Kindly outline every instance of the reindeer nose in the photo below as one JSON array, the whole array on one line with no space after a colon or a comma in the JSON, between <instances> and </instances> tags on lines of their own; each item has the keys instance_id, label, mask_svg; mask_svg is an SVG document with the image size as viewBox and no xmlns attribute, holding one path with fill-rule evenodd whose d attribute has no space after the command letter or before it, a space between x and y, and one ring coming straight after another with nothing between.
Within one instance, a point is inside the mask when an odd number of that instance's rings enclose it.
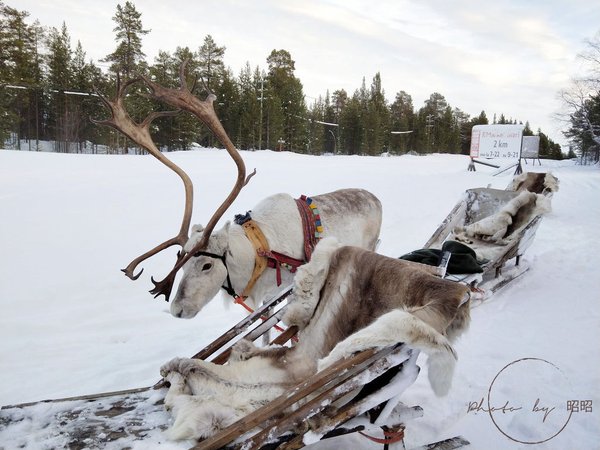
<instances>
[{"instance_id":1,"label":"reindeer nose","mask_svg":"<svg viewBox=\"0 0 600 450\"><path fill-rule=\"evenodd\" d=\"M183 306L178 303L173 302L171 305L170 311L171 315L178 318L182 318L184 313L184 309Z\"/></svg>"}]
</instances>

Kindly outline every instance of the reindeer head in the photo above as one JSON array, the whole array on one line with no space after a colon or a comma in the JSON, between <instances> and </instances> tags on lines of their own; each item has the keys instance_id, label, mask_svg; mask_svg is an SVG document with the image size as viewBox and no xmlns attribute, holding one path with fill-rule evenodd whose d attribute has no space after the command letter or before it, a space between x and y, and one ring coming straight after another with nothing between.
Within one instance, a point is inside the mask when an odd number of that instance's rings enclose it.
<instances>
[{"instance_id":1,"label":"reindeer head","mask_svg":"<svg viewBox=\"0 0 600 450\"><path fill-rule=\"evenodd\" d=\"M170 309L172 315L181 318L192 318L213 298L226 283L228 274L226 263L229 250L229 221L222 229L212 233L205 250L194 253L183 267L183 276L179 284L177 292ZM191 253L201 239L204 232L203 225L194 225L189 241L184 246L185 253Z\"/></svg>"},{"instance_id":2,"label":"reindeer head","mask_svg":"<svg viewBox=\"0 0 600 450\"><path fill-rule=\"evenodd\" d=\"M165 88L144 77L129 81L122 85L117 76L117 91L115 100L110 100L98 94L111 113L111 119L93 122L103 125L111 126L145 149L164 164L177 173L184 183L186 200L183 220L178 234L135 259L122 271L131 279L136 280L142 272L134 275L135 268L144 260L173 245L180 245L183 249L178 253L176 262L170 273L161 281L152 280L155 286L150 292L156 296L163 295L168 302L177 271L183 267L193 256L206 249L213 229L218 221L256 171L247 177L244 162L223 128L214 110L213 103L216 98L211 92L205 100L198 99L188 88L185 78L186 60L180 66L180 87L176 89ZM159 117L176 113L181 110L188 111L209 127L230 155L237 167L238 175L231 192L215 212L208 222L199 239L195 240L193 245L189 244L188 233L192 213L193 195L193 188L191 180L184 171L163 155L154 143L150 135L150 125L153 120ZM128 86L142 80L150 90L150 97L176 107L179 111L169 112L153 112L140 124L136 123L127 112L124 105L124 99ZM196 265L192 262L188 266Z\"/></svg>"}]
</instances>

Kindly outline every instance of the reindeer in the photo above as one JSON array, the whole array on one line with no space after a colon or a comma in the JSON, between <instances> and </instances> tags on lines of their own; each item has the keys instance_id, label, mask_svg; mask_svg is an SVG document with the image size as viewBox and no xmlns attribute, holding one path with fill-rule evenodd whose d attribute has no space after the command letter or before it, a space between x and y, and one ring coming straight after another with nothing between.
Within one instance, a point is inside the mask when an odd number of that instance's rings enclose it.
<instances>
[{"instance_id":1,"label":"reindeer","mask_svg":"<svg viewBox=\"0 0 600 450\"><path fill-rule=\"evenodd\" d=\"M295 269L309 259L306 249L301 217L296 203L290 195L281 193L271 196L261 201L251 211L252 221L259 227L270 248L278 250L274 255L287 255L282 260L292 265L291 271L277 267L279 257L268 258L258 254L243 225L227 222L223 228L211 235L205 252L196 252L194 257L183 268L184 274L170 309L175 317L192 318L223 288L235 298L247 299L254 308L261 300L275 294L279 285L288 286L292 281ZM318 207L323 228L322 236L334 236L346 244L371 249L375 248L381 224L381 205L378 199L367 191L359 189L344 189L311 198ZM203 235L203 226L193 226L193 233L183 249L190 252ZM257 258L265 263L272 262L276 270L264 270L257 278L255 272ZM261 248L257 251L265 253Z\"/></svg>"},{"instance_id":2,"label":"reindeer","mask_svg":"<svg viewBox=\"0 0 600 450\"><path fill-rule=\"evenodd\" d=\"M175 265L169 274L161 281L152 280L155 286L150 292L156 296L163 295L169 300L177 272L182 268L184 273L175 298L170 307L172 315L181 318L192 318L223 288L241 303L246 299L254 306L276 291L278 285L291 283L295 269L309 259L312 246L306 244L309 237L302 230L311 227L304 222L310 218L302 217L302 202L312 201L318 209L322 223L321 236L333 235L346 244L374 249L378 239L382 218L381 202L372 194L362 189L344 189L295 202L289 194L275 194L258 203L245 218L234 223L227 222L221 230L212 233L216 224L256 171L247 176L244 162L223 128L213 108L215 97L211 92L204 101L195 96L188 87L185 76L186 60L180 67L180 85L178 89L165 88L143 76L122 84L117 77L117 95L113 101L98 94L111 113L111 118L93 122L115 128L176 172L184 184L185 194L184 216L177 235L134 259L123 271L132 280L138 279L144 269L135 275L136 267L146 259L173 245L181 246ZM228 152L236 164L238 175L232 191L215 212L206 226L195 225L189 238L193 199L193 185L188 175L159 151L150 135L150 124L156 118L175 114L179 111L153 112L139 124L130 117L123 104L127 88L138 81L143 81L150 90L149 97L191 113L208 126ZM264 270L270 262L277 270ZM291 267L289 271L281 267Z\"/></svg>"},{"instance_id":3,"label":"reindeer","mask_svg":"<svg viewBox=\"0 0 600 450\"><path fill-rule=\"evenodd\" d=\"M332 237L319 242L310 262L300 268L294 282L293 294L283 317L285 323L299 328L299 343L293 347L257 347L244 339L235 344L227 365L218 365L198 359L176 358L162 366L161 375L171 384L164 403L174 416L174 423L167 433L171 439L207 438L282 394L292 386L341 359L366 348L383 347L402 342L408 346L428 354L429 380L436 395L445 395L450 388L456 355L450 343L469 327L469 286L439 278L434 268L416 263L390 258L356 247L342 246Z\"/></svg>"}]
</instances>

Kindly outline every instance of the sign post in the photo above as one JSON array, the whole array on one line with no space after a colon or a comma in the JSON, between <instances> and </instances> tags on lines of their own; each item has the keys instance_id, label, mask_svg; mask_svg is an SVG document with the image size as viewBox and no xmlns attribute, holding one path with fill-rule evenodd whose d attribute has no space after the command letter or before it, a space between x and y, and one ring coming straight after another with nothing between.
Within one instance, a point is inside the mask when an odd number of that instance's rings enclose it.
<instances>
[{"instance_id":1,"label":"sign post","mask_svg":"<svg viewBox=\"0 0 600 450\"><path fill-rule=\"evenodd\" d=\"M521 156L525 161L527 165L527 157L533 160L532 164L535 165L536 158L540 166L541 162L539 156L540 136L524 136L523 141L521 153Z\"/></svg>"},{"instance_id":2,"label":"sign post","mask_svg":"<svg viewBox=\"0 0 600 450\"><path fill-rule=\"evenodd\" d=\"M470 153L471 161L468 171L475 171L474 163L484 163L481 161L477 161L476 158L501 159L516 160L517 173L521 172L520 160L521 156L523 125L496 124L492 125L477 125L473 126L472 131Z\"/></svg>"}]
</instances>

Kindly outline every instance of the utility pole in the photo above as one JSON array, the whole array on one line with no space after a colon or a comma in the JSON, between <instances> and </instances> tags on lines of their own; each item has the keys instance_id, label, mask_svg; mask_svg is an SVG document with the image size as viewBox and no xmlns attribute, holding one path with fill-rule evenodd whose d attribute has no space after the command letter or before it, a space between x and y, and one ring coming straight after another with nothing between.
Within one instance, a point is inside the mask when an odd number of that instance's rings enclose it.
<instances>
[{"instance_id":1,"label":"utility pole","mask_svg":"<svg viewBox=\"0 0 600 450\"><path fill-rule=\"evenodd\" d=\"M262 148L262 142L263 120L263 111L264 89L264 76L261 76L260 83L260 96L258 99L260 102L260 108L259 129L259 150L263 149Z\"/></svg>"},{"instance_id":2,"label":"utility pole","mask_svg":"<svg viewBox=\"0 0 600 450\"><path fill-rule=\"evenodd\" d=\"M334 133L330 128L328 131L332 135L334 144L333 154L335 155L337 151L337 146L336 137Z\"/></svg>"},{"instance_id":3,"label":"utility pole","mask_svg":"<svg viewBox=\"0 0 600 450\"><path fill-rule=\"evenodd\" d=\"M434 114L430 114L426 116L426 123L427 137L427 141L428 151L431 151L431 135L432 129L434 126Z\"/></svg>"}]
</instances>

